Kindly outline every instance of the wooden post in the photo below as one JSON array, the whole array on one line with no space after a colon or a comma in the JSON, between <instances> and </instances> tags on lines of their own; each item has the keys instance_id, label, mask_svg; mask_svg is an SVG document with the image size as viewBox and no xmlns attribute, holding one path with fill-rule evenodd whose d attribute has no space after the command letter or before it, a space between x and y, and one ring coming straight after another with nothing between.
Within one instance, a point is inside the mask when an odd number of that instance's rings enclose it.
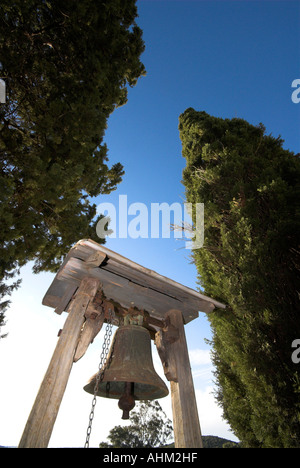
<instances>
[{"instance_id":1,"label":"wooden post","mask_svg":"<svg viewBox=\"0 0 300 468\"><path fill-rule=\"evenodd\" d=\"M99 279L91 278L84 278L81 282L80 286L70 306L68 316L54 352L50 363L32 409L19 444L19 448L47 448L53 428L64 393L72 366L75 351L79 340L81 329L85 319L84 315L89 303L94 297L100 285Z\"/></svg>"},{"instance_id":2,"label":"wooden post","mask_svg":"<svg viewBox=\"0 0 300 468\"><path fill-rule=\"evenodd\" d=\"M181 312L177 310L170 310L166 316L167 327L158 332L156 338L156 343L159 354L161 358L166 376L170 382L172 405L175 446L177 448L201 448L203 447L195 393L188 352L183 321Z\"/></svg>"}]
</instances>

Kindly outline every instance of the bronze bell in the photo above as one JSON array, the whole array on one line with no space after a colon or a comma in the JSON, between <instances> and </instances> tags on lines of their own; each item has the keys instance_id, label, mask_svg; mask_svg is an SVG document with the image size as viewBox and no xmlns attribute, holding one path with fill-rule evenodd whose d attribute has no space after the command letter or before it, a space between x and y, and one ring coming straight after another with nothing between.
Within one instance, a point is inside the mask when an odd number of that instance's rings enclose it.
<instances>
[{"instance_id":1,"label":"bronze bell","mask_svg":"<svg viewBox=\"0 0 300 468\"><path fill-rule=\"evenodd\" d=\"M165 384L155 371L153 364L151 350L151 339L148 330L141 326L133 325L125 325L118 328L114 336L110 351L104 368L100 372L104 372L98 386L97 396L116 399L119 399L119 406L123 411L122 419L128 419L130 410L135 406L135 400L152 400L161 398L167 396L169 392ZM95 374L83 389L89 393L94 394L97 373Z\"/></svg>"}]
</instances>

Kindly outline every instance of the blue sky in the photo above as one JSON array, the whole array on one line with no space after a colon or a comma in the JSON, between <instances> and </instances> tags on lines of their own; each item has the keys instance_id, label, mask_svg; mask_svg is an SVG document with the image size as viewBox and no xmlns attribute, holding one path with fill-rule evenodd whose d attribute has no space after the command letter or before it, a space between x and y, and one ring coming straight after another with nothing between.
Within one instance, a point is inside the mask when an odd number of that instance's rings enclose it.
<instances>
[{"instance_id":1,"label":"blue sky","mask_svg":"<svg viewBox=\"0 0 300 468\"><path fill-rule=\"evenodd\" d=\"M268 134L279 135L285 140L284 147L300 153L300 105L292 102L292 81L300 78L300 1L240 1L138 0L138 24L143 31L146 49L142 57L147 73L128 94L128 104L114 111L109 120L105 138L109 151L110 163L121 162L125 169L124 179L116 191L109 195L98 197L94 203L111 202L118 208L119 195L127 195L128 205L138 202L143 203L150 211L151 203L184 203L184 187L181 182L185 162L182 156L178 128L178 117L188 106L222 118L240 117L255 125L263 123ZM8 403L2 410L0 433L0 445L17 445L40 383L54 349L58 329L63 327L65 316L56 316L51 309L41 305L42 299L53 279L53 274L45 273L33 276L28 265L22 270L23 286L14 294L6 328L10 337L0 341L0 352L8 358L0 363L1 380L0 387L1 400ZM74 366L51 441L52 446L80 446L84 444L91 399L82 389L87 380L97 369L103 334L100 334L84 358ZM171 239L108 239L106 246L130 259L192 288L196 288L196 269L190 262L190 251L184 248L184 241L177 241L171 235ZM212 370L209 358L209 347L203 338L210 338L210 329L204 313L198 319L187 325L186 330L203 434L213 434L234 439L224 422L211 394L213 387ZM106 437L110 428L121 422L117 403L98 400L91 441L95 446ZM22 383L22 400L18 396L20 382L6 388L3 383L15 379L17 374ZM171 418L169 401L162 402ZM159 372L161 363L154 358Z\"/></svg>"},{"instance_id":2,"label":"blue sky","mask_svg":"<svg viewBox=\"0 0 300 468\"><path fill-rule=\"evenodd\" d=\"M182 202L184 198L184 186L180 183L185 162L182 156L178 128L178 117L188 107L203 110L212 115L224 118L240 117L255 125L261 122L266 126L266 131L276 136L281 135L285 142L284 147L299 153L300 149L299 127L300 121L300 106L291 101L291 82L300 76L300 64L299 1L167 1L139 0L138 6L139 15L138 24L143 30L146 47L142 60L147 70L147 76L141 78L135 88L129 89L128 103L114 112L109 120L105 140L108 144L110 161L123 162L125 169L125 176L117 191L107 197L100 197L98 201L108 200L117 204L119 194L128 195L128 203L142 202L148 205L155 202ZM158 265L168 274L168 262L172 264L172 271L176 270L176 263L181 253L173 253L174 243L158 242L140 239L139 242L119 241L118 246L138 261ZM154 255L158 250L163 257L158 263ZM107 244L113 249L116 242L109 239ZM190 285L195 279L186 278ZM185 268L179 279L185 274Z\"/></svg>"},{"instance_id":3,"label":"blue sky","mask_svg":"<svg viewBox=\"0 0 300 468\"><path fill-rule=\"evenodd\" d=\"M147 205L150 214L151 203L171 203L184 201L184 187L181 181L185 161L181 154L181 145L178 128L178 117L187 107L203 110L212 115L224 118L240 117L257 126L261 121L265 126L267 134L280 135L285 140L284 147L295 152L300 152L300 106L291 101L293 79L300 78L300 1L205 1L139 0L138 5L139 16L137 23L143 30L146 47L142 59L147 71L147 76L140 79L136 87L129 89L127 104L114 112L109 120L105 140L108 146L110 161L124 163L125 176L117 191L107 196L99 198L99 202L110 201L118 208L119 194L127 194L128 203L141 202ZM107 247L192 288L197 288L195 266L190 263L190 251L184 248L184 242L172 239L128 239L107 239ZM201 328L206 333L210 331L205 321Z\"/></svg>"}]
</instances>

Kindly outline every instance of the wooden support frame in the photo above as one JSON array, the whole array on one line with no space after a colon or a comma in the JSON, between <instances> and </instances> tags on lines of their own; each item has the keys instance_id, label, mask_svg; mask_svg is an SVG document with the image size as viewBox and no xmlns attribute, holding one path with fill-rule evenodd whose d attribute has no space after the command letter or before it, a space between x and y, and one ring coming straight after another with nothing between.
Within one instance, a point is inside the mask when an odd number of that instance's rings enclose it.
<instances>
[{"instance_id":1,"label":"wooden support frame","mask_svg":"<svg viewBox=\"0 0 300 468\"><path fill-rule=\"evenodd\" d=\"M43 304L54 308L56 313L68 312L68 316L32 409L19 444L20 448L38 448L47 447L73 364L82 357L113 309L115 316L113 324L117 326L124 322L124 317L129 314L133 317L139 316L155 341L163 366L166 377L170 382L175 443L175 448L202 448L202 440L194 388L185 334L184 325L197 318L200 311L208 314L217 307L225 310L225 305L143 267L90 240L80 240L70 251L43 299Z\"/></svg>"},{"instance_id":2,"label":"wooden support frame","mask_svg":"<svg viewBox=\"0 0 300 468\"><path fill-rule=\"evenodd\" d=\"M183 321L182 314L179 310L170 310L166 315L166 327L158 332L156 336L156 344L164 369L165 375L170 382L175 445L176 448L203 448L201 432L194 388Z\"/></svg>"},{"instance_id":3,"label":"wooden support frame","mask_svg":"<svg viewBox=\"0 0 300 468\"><path fill-rule=\"evenodd\" d=\"M82 281L72 302L69 309L69 313L43 381L40 388L19 444L19 448L47 448L53 428L64 393L72 366L75 352L77 347L82 327L85 320L85 313L88 307L89 303L94 297L100 286L99 280L93 278L84 278Z\"/></svg>"}]
</instances>

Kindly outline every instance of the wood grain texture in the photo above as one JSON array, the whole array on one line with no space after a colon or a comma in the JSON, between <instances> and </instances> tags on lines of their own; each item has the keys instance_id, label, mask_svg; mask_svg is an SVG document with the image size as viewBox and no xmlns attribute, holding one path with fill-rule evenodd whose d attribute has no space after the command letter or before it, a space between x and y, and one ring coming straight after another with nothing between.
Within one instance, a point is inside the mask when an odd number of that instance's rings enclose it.
<instances>
[{"instance_id":1,"label":"wood grain texture","mask_svg":"<svg viewBox=\"0 0 300 468\"><path fill-rule=\"evenodd\" d=\"M224 305L215 300L144 267L90 240L81 240L70 251L43 299L43 304L55 308L58 314L68 301L68 289L78 287L83 277L88 276L96 278L101 281L105 298L119 303L125 310L133 306L139 309L144 309L152 318L163 319L167 310L173 309L180 310L185 324L197 318L200 312L209 313L216 307L225 309Z\"/></svg>"},{"instance_id":2,"label":"wood grain texture","mask_svg":"<svg viewBox=\"0 0 300 468\"><path fill-rule=\"evenodd\" d=\"M167 328L159 332L157 344L162 347L162 353L159 352L167 378L170 382L172 405L175 446L177 448L202 448L203 446L197 406L186 340L183 321L181 312L177 310L172 310L167 313L167 318L171 332ZM178 331L178 339L176 338L175 329Z\"/></svg>"},{"instance_id":3,"label":"wood grain texture","mask_svg":"<svg viewBox=\"0 0 300 468\"><path fill-rule=\"evenodd\" d=\"M84 315L89 303L95 295L100 285L98 280L91 278L84 278L81 283L77 292L69 308L69 313L51 360L47 371L43 380L20 441L19 448L47 448L60 405L66 387L73 362L74 355L78 342L83 324L85 319Z\"/></svg>"}]
</instances>

